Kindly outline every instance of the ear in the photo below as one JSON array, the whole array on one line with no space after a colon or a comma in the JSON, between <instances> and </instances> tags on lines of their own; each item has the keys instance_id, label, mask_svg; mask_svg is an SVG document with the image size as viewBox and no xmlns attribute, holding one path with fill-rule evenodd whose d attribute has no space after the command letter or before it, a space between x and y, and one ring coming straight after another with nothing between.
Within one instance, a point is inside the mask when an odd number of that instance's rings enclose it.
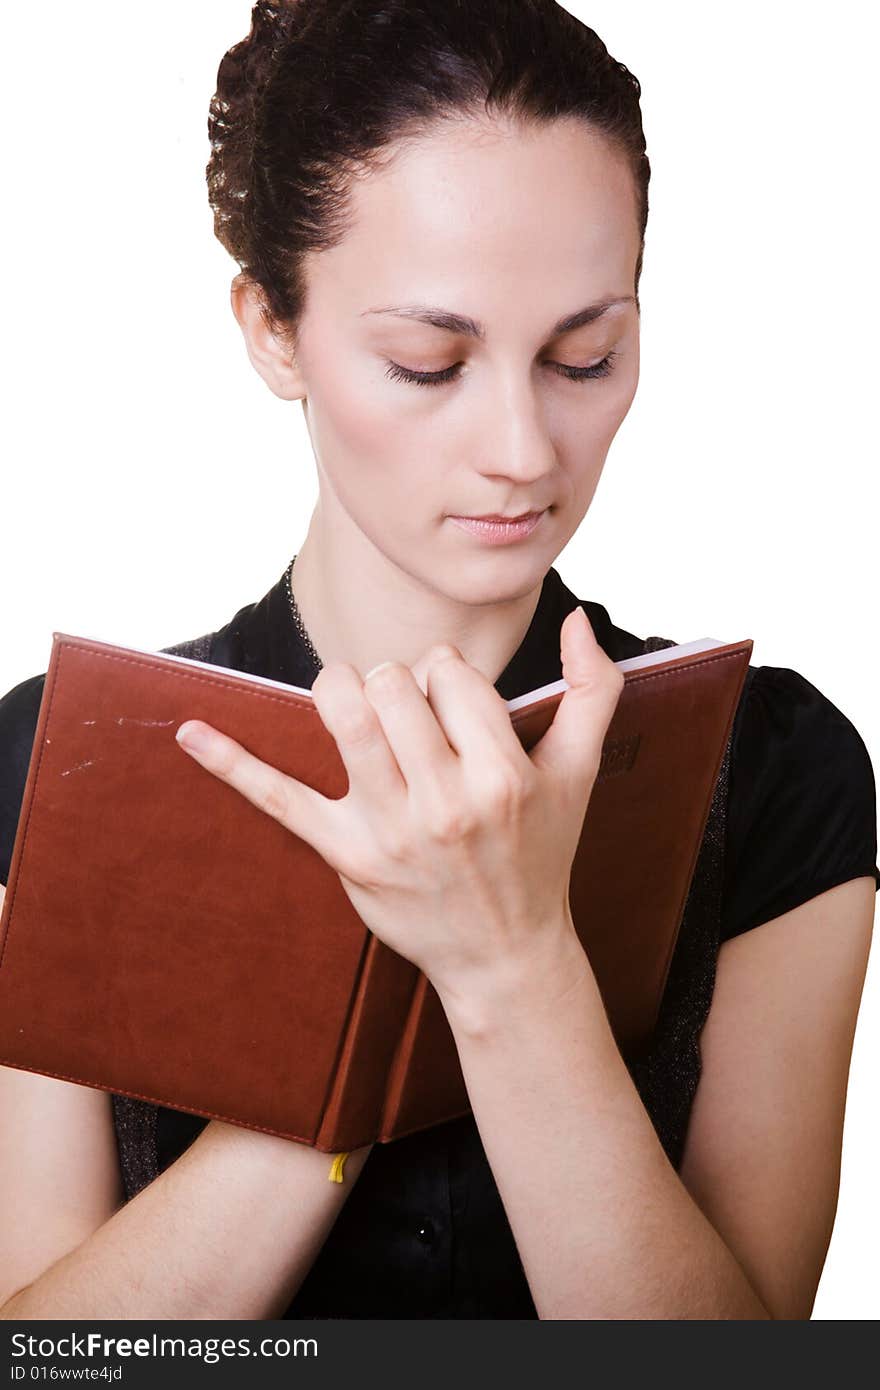
<instances>
[{"instance_id":1,"label":"ear","mask_svg":"<svg viewBox=\"0 0 880 1390\"><path fill-rule=\"evenodd\" d=\"M242 331L251 363L276 396L285 400L302 399L306 394L306 388L301 374L292 358L289 345L271 328L264 314L264 301L260 288L240 272L232 281L230 295L232 309Z\"/></svg>"}]
</instances>

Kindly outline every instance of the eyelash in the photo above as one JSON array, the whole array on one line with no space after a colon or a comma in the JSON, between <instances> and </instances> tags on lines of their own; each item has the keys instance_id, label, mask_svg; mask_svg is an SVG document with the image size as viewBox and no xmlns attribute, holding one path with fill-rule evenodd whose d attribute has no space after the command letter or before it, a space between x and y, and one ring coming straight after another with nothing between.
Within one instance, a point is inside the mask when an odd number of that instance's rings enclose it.
<instances>
[{"instance_id":1,"label":"eyelash","mask_svg":"<svg viewBox=\"0 0 880 1390\"><path fill-rule=\"evenodd\" d=\"M390 379L423 386L440 386L454 380L460 363L436 373L415 372L405 368L394 362L389 362L385 375ZM612 350L600 362L588 368L579 368L569 367L563 364L551 364L558 373L569 380L580 382L609 376L613 368L613 363L619 354Z\"/></svg>"}]
</instances>

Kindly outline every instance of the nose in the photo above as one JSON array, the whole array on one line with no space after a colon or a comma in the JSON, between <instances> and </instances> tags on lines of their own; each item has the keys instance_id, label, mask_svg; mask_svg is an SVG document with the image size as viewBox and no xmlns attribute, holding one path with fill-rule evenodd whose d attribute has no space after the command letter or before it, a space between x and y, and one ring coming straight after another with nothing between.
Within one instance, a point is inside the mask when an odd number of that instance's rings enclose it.
<instances>
[{"instance_id":1,"label":"nose","mask_svg":"<svg viewBox=\"0 0 880 1390\"><path fill-rule=\"evenodd\" d=\"M524 383L520 375L514 380L506 380L498 393L491 393L488 405L489 417L482 436L486 442L482 451L483 466L480 471L486 475L511 479L525 487L552 473L557 465L556 452L548 419L546 404L533 384Z\"/></svg>"}]
</instances>

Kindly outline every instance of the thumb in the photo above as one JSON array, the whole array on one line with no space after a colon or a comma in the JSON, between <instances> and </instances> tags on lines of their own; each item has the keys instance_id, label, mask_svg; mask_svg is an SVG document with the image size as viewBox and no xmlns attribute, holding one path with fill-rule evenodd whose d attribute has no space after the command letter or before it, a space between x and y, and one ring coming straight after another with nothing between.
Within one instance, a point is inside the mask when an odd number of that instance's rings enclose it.
<instances>
[{"instance_id":1,"label":"thumb","mask_svg":"<svg viewBox=\"0 0 880 1390\"><path fill-rule=\"evenodd\" d=\"M563 676L570 688L564 692L551 725L531 751L531 760L538 769L551 771L578 784L592 786L599 766L603 741L624 684L624 677L598 643L586 613L579 605L563 620L560 635Z\"/></svg>"}]
</instances>

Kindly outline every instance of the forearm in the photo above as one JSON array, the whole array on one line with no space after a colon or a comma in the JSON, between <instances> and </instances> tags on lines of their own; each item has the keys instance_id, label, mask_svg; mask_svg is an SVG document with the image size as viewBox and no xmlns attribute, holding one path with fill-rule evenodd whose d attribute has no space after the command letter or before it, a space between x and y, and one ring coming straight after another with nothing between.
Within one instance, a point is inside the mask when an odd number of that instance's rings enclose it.
<instances>
[{"instance_id":1,"label":"forearm","mask_svg":"<svg viewBox=\"0 0 880 1390\"><path fill-rule=\"evenodd\" d=\"M304 1145L218 1121L211 1121L185 1153L77 1247L0 1308L1 1319L267 1319L281 1316L310 1269L369 1154L369 1147L353 1152L345 1162L343 1183L328 1181L333 1156Z\"/></svg>"},{"instance_id":2,"label":"forearm","mask_svg":"<svg viewBox=\"0 0 880 1390\"><path fill-rule=\"evenodd\" d=\"M688 1193L666 1155L616 1045L589 962L577 940L561 938L555 956L470 999L443 1000L456 1043L474 1115L516 1242L539 1317L546 1319L765 1319L769 1316L731 1251Z\"/></svg>"}]
</instances>

